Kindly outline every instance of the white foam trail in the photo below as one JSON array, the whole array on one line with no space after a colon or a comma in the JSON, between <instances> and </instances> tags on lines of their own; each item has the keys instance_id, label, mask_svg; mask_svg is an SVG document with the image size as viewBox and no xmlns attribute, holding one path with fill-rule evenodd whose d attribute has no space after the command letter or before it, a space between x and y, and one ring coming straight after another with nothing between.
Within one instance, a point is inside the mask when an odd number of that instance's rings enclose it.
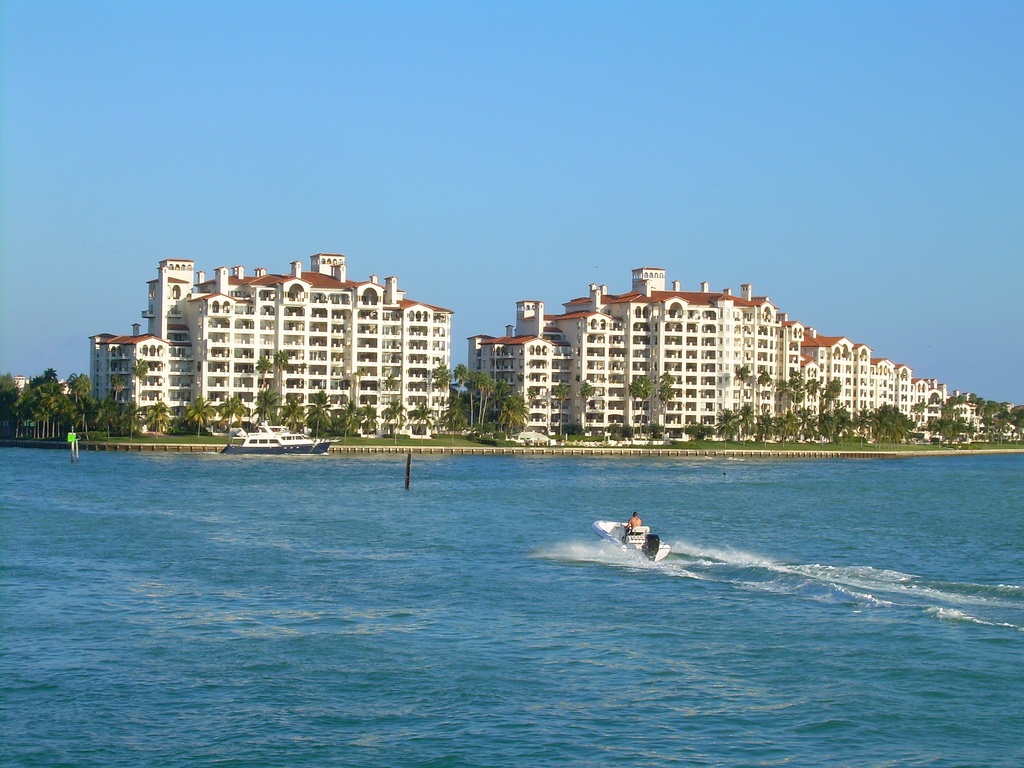
<instances>
[{"instance_id":1,"label":"white foam trail","mask_svg":"<svg viewBox=\"0 0 1024 768\"><path fill-rule=\"evenodd\" d=\"M983 619L961 609L966 606L976 606L983 615L994 609L1020 610L1019 600L1024 590L1020 585L987 585L964 583L927 582L919 576L896 570L854 565L789 564L737 548L707 546L684 540L675 540L669 557L657 564L600 542L587 543L573 542L554 545L537 552L537 557L574 562L587 562L633 568L655 569L668 576L718 582L754 591L792 595L823 603L850 603L859 608L923 608L943 620L968 622L980 625L1024 630L1017 624Z\"/></svg>"},{"instance_id":2,"label":"white foam trail","mask_svg":"<svg viewBox=\"0 0 1024 768\"><path fill-rule=\"evenodd\" d=\"M760 555L733 548L723 548L702 546L681 540L671 543L673 553L694 559L743 567L753 567L770 568L778 564Z\"/></svg>"},{"instance_id":3,"label":"white foam trail","mask_svg":"<svg viewBox=\"0 0 1024 768\"><path fill-rule=\"evenodd\" d=\"M1024 627L1007 622L998 622L988 621L968 614L958 609L946 608L938 606L932 606L926 610L926 613L933 615L942 620L954 622L959 622L972 623L985 626L1014 629L1024 633Z\"/></svg>"}]
</instances>

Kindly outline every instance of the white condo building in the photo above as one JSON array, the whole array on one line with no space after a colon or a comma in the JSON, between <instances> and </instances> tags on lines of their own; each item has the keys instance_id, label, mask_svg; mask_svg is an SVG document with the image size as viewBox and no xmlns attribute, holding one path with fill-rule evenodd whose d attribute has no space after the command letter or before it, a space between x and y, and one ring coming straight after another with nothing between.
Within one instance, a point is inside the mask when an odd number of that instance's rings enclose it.
<instances>
[{"instance_id":1,"label":"white condo building","mask_svg":"<svg viewBox=\"0 0 1024 768\"><path fill-rule=\"evenodd\" d=\"M188 259L169 259L159 262L157 278L148 283L148 308L141 313L149 325L143 334L138 323L130 335L101 334L91 337L90 376L98 399L114 393L121 402L132 400L143 409L162 400L179 416L187 405L200 396L215 404L236 396L252 411L260 387L273 386L285 400L307 403L312 394L326 391L334 408L353 400L361 406L373 405L380 415L391 401L400 398L407 412L424 404L439 416L447 402L448 392L433 390L432 370L450 364L451 310L407 299L395 277L348 280L344 254L314 254L308 272L295 260L288 274L272 274L257 268L248 276L245 267L218 267L210 279ZM137 361L145 361L149 370L142 379L135 375ZM276 363L272 372L261 371L261 357Z\"/></svg>"},{"instance_id":2,"label":"white condo building","mask_svg":"<svg viewBox=\"0 0 1024 768\"><path fill-rule=\"evenodd\" d=\"M665 269L642 267L633 270L631 291L611 295L606 285L590 284L588 295L565 302L561 313L546 315L543 301L519 300L515 324L501 337L480 335L469 338L469 368L508 382L515 393L523 396L530 412L526 429L554 434L571 424L579 424L586 434L605 434L617 428L659 424L669 438L683 438L690 424L716 425L720 412L752 406L756 412L780 413L796 404L818 411L821 396L789 395L777 382L816 379L821 393L832 379L842 383L837 402L853 414L890 403L923 426L946 400L945 385L913 378L910 367L871 357L872 349L842 337L821 337L814 329L789 320L767 297L754 295L750 284L741 285L740 292L710 290L706 282L696 291L684 291L677 280L667 289ZM640 398L630 386L642 376L651 384L650 394Z\"/></svg>"}]
</instances>

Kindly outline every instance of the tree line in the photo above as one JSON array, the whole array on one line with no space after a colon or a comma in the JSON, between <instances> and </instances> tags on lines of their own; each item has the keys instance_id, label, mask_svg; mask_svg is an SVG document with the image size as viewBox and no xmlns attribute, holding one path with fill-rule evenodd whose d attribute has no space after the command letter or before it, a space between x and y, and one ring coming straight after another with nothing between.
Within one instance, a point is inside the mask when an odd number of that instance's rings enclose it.
<instances>
[{"instance_id":1,"label":"tree line","mask_svg":"<svg viewBox=\"0 0 1024 768\"><path fill-rule=\"evenodd\" d=\"M251 406L235 395L217 404L199 396L177 417L162 400L143 407L119 397L127 385L120 376L112 377L110 396L99 400L91 396L92 383L86 374L72 374L63 385L51 367L19 389L10 373L0 375L0 424L6 437L57 438L72 430L110 436L133 436L143 431L168 434L224 430L264 422L282 424L296 431L307 429L316 436L397 436L404 427L422 435L429 431L485 437L517 432L530 420L527 399L515 393L508 382L458 364L453 370L442 364L430 373L433 392L448 393L442 408L436 411L424 403L407 408L398 395L386 397L383 406L357 402L354 389L341 404L333 403L325 390L317 391L304 403L271 385L269 365L261 371L260 386ZM736 375L753 386L756 403L719 411L714 424L689 424L683 430L693 439L813 442L857 438L877 443L904 443L919 433L913 420L890 404L853 415L838 402L842 385L834 379L824 387L797 374L788 380L773 381L763 374L754 380L742 366ZM994 441L1024 439L1024 407L968 396L951 397L942 405L941 415L928 421L928 431L948 442L971 439ZM661 439L665 427L653 416L659 403L662 410L679 394L673 377L666 373L656 381L644 375L633 378L628 388L631 404L630 423L610 426L603 434L616 439L645 435L653 439ZM548 403L562 407L573 395L569 385L561 382L550 389ZM596 392L592 384L584 381L576 390L581 413L586 413ZM763 410L761 399L769 394L780 399L784 409L778 416ZM558 433L569 436L584 433L584 425L559 423ZM399 389L394 375L383 378L379 386L386 395ZM977 426L961 417L964 403L974 406ZM132 375L141 381L148 373L144 362L134 365ZM819 409L804 406L807 397L818 399ZM286 359L272 367L286 370ZM530 399L541 396L527 388Z\"/></svg>"}]
</instances>

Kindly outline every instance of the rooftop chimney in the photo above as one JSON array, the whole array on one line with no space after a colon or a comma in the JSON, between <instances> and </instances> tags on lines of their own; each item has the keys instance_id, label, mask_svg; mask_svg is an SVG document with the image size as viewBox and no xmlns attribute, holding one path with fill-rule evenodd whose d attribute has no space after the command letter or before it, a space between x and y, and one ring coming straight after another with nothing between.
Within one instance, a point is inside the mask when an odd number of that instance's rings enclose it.
<instances>
[{"instance_id":1,"label":"rooftop chimney","mask_svg":"<svg viewBox=\"0 0 1024 768\"><path fill-rule=\"evenodd\" d=\"M681 289L681 285L679 280L674 280L672 283L672 290L675 292L679 292Z\"/></svg>"},{"instance_id":2,"label":"rooftop chimney","mask_svg":"<svg viewBox=\"0 0 1024 768\"><path fill-rule=\"evenodd\" d=\"M394 304L400 301L404 298L404 291L398 290L398 278L395 276L390 276L385 279L385 293L384 300L385 304Z\"/></svg>"},{"instance_id":3,"label":"rooftop chimney","mask_svg":"<svg viewBox=\"0 0 1024 768\"><path fill-rule=\"evenodd\" d=\"M215 292L225 294L229 293L228 274L229 272L227 267L218 267L215 271L216 279Z\"/></svg>"},{"instance_id":4,"label":"rooftop chimney","mask_svg":"<svg viewBox=\"0 0 1024 768\"><path fill-rule=\"evenodd\" d=\"M132 325L132 335L136 337L140 335L140 325L139 323L135 323L133 324Z\"/></svg>"},{"instance_id":5,"label":"rooftop chimney","mask_svg":"<svg viewBox=\"0 0 1024 768\"><path fill-rule=\"evenodd\" d=\"M748 284L741 284L741 289L742 297L746 300L752 300L752 284L746 283Z\"/></svg>"},{"instance_id":6,"label":"rooftop chimney","mask_svg":"<svg viewBox=\"0 0 1024 768\"><path fill-rule=\"evenodd\" d=\"M291 271L292 277L301 278L302 274L302 262L298 260L291 262L292 273Z\"/></svg>"},{"instance_id":7,"label":"rooftop chimney","mask_svg":"<svg viewBox=\"0 0 1024 768\"><path fill-rule=\"evenodd\" d=\"M700 284L701 288L701 292L706 293L710 292L709 291L709 282L705 281Z\"/></svg>"}]
</instances>

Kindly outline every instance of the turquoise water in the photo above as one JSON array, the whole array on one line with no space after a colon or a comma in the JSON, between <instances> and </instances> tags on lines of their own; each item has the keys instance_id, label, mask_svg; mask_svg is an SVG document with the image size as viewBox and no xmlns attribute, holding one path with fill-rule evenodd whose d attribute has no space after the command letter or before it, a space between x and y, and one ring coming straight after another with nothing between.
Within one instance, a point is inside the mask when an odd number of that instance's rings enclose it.
<instances>
[{"instance_id":1,"label":"turquoise water","mask_svg":"<svg viewBox=\"0 0 1024 768\"><path fill-rule=\"evenodd\" d=\"M405 459L84 454L76 466L61 452L0 449L0 764L14 766L503 766L515 765L848 766L1020 766L1024 760L1024 455L859 461L772 461L498 457L414 457L411 490L403 489ZM593 519L625 519L634 508L674 550L655 565L603 547L588 529Z\"/></svg>"}]
</instances>

